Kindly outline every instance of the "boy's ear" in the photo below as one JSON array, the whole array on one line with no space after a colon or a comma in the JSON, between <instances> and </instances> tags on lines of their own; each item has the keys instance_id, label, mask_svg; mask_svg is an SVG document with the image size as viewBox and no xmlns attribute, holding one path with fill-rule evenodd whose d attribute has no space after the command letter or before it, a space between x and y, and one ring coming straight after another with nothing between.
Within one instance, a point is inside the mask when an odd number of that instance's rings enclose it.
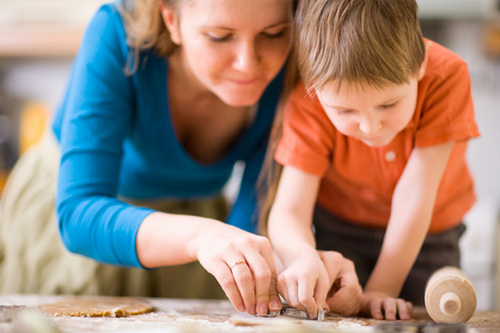
<instances>
[{"instance_id":1,"label":"boy's ear","mask_svg":"<svg viewBox=\"0 0 500 333\"><path fill-rule=\"evenodd\" d=\"M418 80L422 79L425 74L428 60L429 49L432 43L433 42L427 41L425 41L425 56L423 61L420 67L418 74Z\"/></svg>"},{"instance_id":2,"label":"boy's ear","mask_svg":"<svg viewBox=\"0 0 500 333\"><path fill-rule=\"evenodd\" d=\"M174 44L179 45L181 44L180 24L177 13L171 6L165 5L162 3L160 3L162 17L166 27L170 34L171 39Z\"/></svg>"}]
</instances>

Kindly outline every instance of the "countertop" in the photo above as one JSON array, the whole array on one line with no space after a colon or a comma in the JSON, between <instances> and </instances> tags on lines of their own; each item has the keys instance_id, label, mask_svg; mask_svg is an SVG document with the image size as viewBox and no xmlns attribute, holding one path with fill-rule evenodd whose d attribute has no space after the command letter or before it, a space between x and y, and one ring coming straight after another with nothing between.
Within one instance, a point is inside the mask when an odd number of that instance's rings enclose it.
<instances>
[{"instance_id":1,"label":"countertop","mask_svg":"<svg viewBox=\"0 0 500 333\"><path fill-rule=\"evenodd\" d=\"M41 304L57 302L68 298L64 296L10 295L0 295L0 305L4 308L14 308L12 316L0 315L0 332L19 332L19 317L27 312L36 313L42 318L45 324L49 323L57 328L57 332L172 332L180 333L193 332L333 332L425 332L418 325L428 325L432 323L424 308L417 308L414 317L411 321L405 321L389 322L363 318L347 318L328 314L324 322L313 320L299 319L281 315L274 318L259 318L243 313L237 312L228 301L194 300L188 300L157 298L140 299L153 305L155 311L145 314L119 318L107 317L78 317L41 315L35 308ZM467 332L487 333L500 332L500 312L477 312L464 327ZM390 324L398 330L380 330L382 324ZM41 330L21 331L28 333L42 332ZM407 331L397 328L406 325ZM444 332L435 329L426 332ZM445 332L454 332L450 330Z\"/></svg>"}]
</instances>

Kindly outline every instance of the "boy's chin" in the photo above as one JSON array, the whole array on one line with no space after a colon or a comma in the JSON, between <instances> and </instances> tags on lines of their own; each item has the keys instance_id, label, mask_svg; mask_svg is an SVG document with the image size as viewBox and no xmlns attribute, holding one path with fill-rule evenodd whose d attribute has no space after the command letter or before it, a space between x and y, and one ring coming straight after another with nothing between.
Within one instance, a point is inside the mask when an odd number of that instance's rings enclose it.
<instances>
[{"instance_id":1,"label":"boy's chin","mask_svg":"<svg viewBox=\"0 0 500 333\"><path fill-rule=\"evenodd\" d=\"M373 148L381 148L386 146L389 145L393 138L386 138L382 139L372 140L358 139L361 141L366 145Z\"/></svg>"}]
</instances>

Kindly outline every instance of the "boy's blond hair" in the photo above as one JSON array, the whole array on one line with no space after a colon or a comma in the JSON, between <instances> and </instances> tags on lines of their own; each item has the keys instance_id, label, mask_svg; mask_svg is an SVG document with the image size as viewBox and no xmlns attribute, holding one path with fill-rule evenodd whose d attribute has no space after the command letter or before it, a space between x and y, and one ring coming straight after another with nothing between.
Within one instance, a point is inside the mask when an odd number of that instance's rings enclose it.
<instances>
[{"instance_id":1,"label":"boy's blond hair","mask_svg":"<svg viewBox=\"0 0 500 333\"><path fill-rule=\"evenodd\" d=\"M297 11L295 37L299 70L305 85L309 89L316 89L334 81L340 86L345 83L359 83L377 87L383 87L390 84L406 84L411 76L417 75L425 56L425 47L417 15L418 6L415 0L301 0Z\"/></svg>"}]
</instances>

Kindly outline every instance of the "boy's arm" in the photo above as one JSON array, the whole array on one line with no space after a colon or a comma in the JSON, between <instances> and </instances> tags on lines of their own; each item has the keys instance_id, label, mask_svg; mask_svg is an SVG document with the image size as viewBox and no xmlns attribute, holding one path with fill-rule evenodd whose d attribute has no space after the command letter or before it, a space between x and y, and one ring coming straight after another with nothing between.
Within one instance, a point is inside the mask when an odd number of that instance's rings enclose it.
<instances>
[{"instance_id":1,"label":"boy's arm","mask_svg":"<svg viewBox=\"0 0 500 333\"><path fill-rule=\"evenodd\" d=\"M434 146L414 149L393 194L391 215L379 258L365 288L365 293L363 297L362 310L365 314L370 314L375 318L383 318L385 313L385 319L395 319L398 312L401 319L408 319L411 315L411 305L400 300L396 301L404 282L416 259L428 230L431 220L437 192L454 143L450 142Z\"/></svg>"},{"instance_id":2,"label":"boy's arm","mask_svg":"<svg viewBox=\"0 0 500 333\"><path fill-rule=\"evenodd\" d=\"M315 318L318 311L327 308L326 297L329 287L329 279L325 268L316 250L315 240L312 229L312 217L320 181L319 177L304 172L291 166L284 166L273 206L270 212L268 223L268 234L276 254L283 266L283 270L278 272L278 290L290 306L306 310L311 318Z\"/></svg>"},{"instance_id":3,"label":"boy's arm","mask_svg":"<svg viewBox=\"0 0 500 333\"><path fill-rule=\"evenodd\" d=\"M330 251L323 251L318 253L312 229L313 212L315 205L320 182L320 177L309 174L290 166L284 166L275 200L269 216L268 233L279 261L283 267L278 270L278 290L288 303L292 306L306 310L310 317L314 318L319 310L330 308L340 314L351 315L358 313L361 294L361 288L358 282L353 264L338 253ZM334 284L339 287L326 299L329 292Z\"/></svg>"},{"instance_id":4,"label":"boy's arm","mask_svg":"<svg viewBox=\"0 0 500 333\"><path fill-rule=\"evenodd\" d=\"M296 256L301 254L304 249L316 249L315 239L312 230L312 217L320 182L320 178L302 171L291 166L284 166L279 182L278 190L269 216L268 231L269 237L278 256L283 264L287 266Z\"/></svg>"}]
</instances>

